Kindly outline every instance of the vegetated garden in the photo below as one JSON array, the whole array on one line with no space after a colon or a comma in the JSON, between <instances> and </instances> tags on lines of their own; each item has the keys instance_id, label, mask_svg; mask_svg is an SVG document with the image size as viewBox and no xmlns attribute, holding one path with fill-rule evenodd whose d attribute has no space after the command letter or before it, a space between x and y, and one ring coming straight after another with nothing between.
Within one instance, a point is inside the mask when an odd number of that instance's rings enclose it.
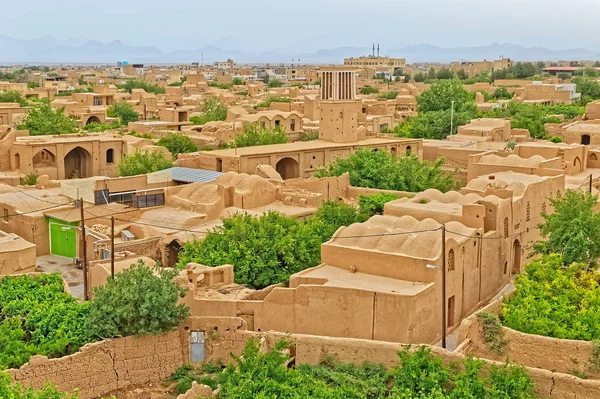
<instances>
[{"instance_id":1,"label":"vegetated garden","mask_svg":"<svg viewBox=\"0 0 600 399\"><path fill-rule=\"evenodd\" d=\"M63 281L59 273L37 275L7 276L0 280L0 370L19 367L28 361L31 355L38 354L54 358L75 353L84 345L102 339L129 335L158 334L173 329L189 315L189 308L176 302L184 295L184 290L172 280L176 272L171 270L148 268L141 262L116 275L114 280L109 279L105 285L94 290L94 299L85 303L80 303L64 291ZM0 380L0 393L3 388Z\"/></svg>"},{"instance_id":2,"label":"vegetated garden","mask_svg":"<svg viewBox=\"0 0 600 399\"><path fill-rule=\"evenodd\" d=\"M187 263L194 262L209 266L219 266L225 264L234 264L235 282L259 289L275 284L287 281L291 275L319 264L321 259L321 244L329 240L339 227L365 221L371 216L382 212L385 202L397 199L396 195L378 194L373 196L360 196L359 207L339 202L325 202L313 217L305 221L300 221L295 218L288 218L277 212L271 210L258 218L247 214L239 214L223 219L223 225L215 228L203 241L193 241L185 243L179 254L178 267L183 268Z\"/></svg>"},{"instance_id":3,"label":"vegetated garden","mask_svg":"<svg viewBox=\"0 0 600 399\"><path fill-rule=\"evenodd\" d=\"M319 366L302 365L294 367L287 367L290 356L287 350L289 343L284 340L278 342L270 352L261 353L259 343L251 339L240 356L233 356L234 362L223 369L210 364L197 372L189 368L182 368L171 377L181 393L195 381L208 385L212 388L220 387L218 397L223 399L256 398L354 398L359 399L400 398L463 399L516 398L525 399L534 398L534 385L524 368L508 364L486 366L483 361L470 358L460 362L446 365L426 347L406 348L398 353L399 359L398 364L390 370L386 370L383 365L365 362L361 365L343 364L329 357Z\"/></svg>"},{"instance_id":4,"label":"vegetated garden","mask_svg":"<svg viewBox=\"0 0 600 399\"><path fill-rule=\"evenodd\" d=\"M209 97L204 101L202 114L199 116L193 116L189 118L192 123L196 125L203 125L211 121L224 121L227 117L227 107L223 104L219 102L215 97Z\"/></svg>"},{"instance_id":5,"label":"vegetated garden","mask_svg":"<svg viewBox=\"0 0 600 399\"><path fill-rule=\"evenodd\" d=\"M569 190L564 194L550 200L555 212L549 215L543 214L545 221L540 226L541 235L547 240L538 242L534 246L535 251L542 256L534 260L526 266L524 274L518 276L515 282L516 292L504 303L500 316L502 323L506 326L522 332L564 339L595 341L600 340L600 277L597 261L600 256L600 214L594 212L598 197L592 194Z\"/></svg>"},{"instance_id":6,"label":"vegetated garden","mask_svg":"<svg viewBox=\"0 0 600 399\"><path fill-rule=\"evenodd\" d=\"M118 174L120 177L131 176L155 172L173 167L173 161L167 158L162 152L153 150L142 150L136 149L134 153L123 156L117 166Z\"/></svg>"}]
</instances>

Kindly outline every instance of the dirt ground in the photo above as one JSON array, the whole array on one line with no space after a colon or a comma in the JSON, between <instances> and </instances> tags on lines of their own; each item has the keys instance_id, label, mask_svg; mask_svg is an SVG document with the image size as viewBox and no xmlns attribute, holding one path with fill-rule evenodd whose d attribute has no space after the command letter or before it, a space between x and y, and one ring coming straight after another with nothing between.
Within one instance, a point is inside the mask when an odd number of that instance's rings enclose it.
<instances>
[{"instance_id":1,"label":"dirt ground","mask_svg":"<svg viewBox=\"0 0 600 399\"><path fill-rule=\"evenodd\" d=\"M83 271L74 267L72 259L60 256L53 255L37 256L36 266L36 270L47 273L60 272L67 283L74 298L83 299Z\"/></svg>"},{"instance_id":2,"label":"dirt ground","mask_svg":"<svg viewBox=\"0 0 600 399\"><path fill-rule=\"evenodd\" d=\"M173 388L173 384L166 386L161 383L151 383L142 385L132 386L114 391L104 396L105 399L111 398L113 396L118 399L176 399L178 395Z\"/></svg>"}]
</instances>

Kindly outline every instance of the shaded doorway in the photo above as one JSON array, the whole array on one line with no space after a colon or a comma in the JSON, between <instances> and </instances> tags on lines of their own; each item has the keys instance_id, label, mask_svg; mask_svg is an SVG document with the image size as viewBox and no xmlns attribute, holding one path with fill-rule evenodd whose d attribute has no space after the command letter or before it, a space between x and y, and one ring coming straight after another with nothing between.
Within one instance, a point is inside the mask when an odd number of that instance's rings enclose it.
<instances>
[{"instance_id":1,"label":"shaded doorway","mask_svg":"<svg viewBox=\"0 0 600 399\"><path fill-rule=\"evenodd\" d=\"M86 122L86 125L88 125L92 123L101 124L101 121L99 117L95 116L90 116Z\"/></svg>"},{"instance_id":2,"label":"shaded doorway","mask_svg":"<svg viewBox=\"0 0 600 399\"><path fill-rule=\"evenodd\" d=\"M455 296L451 296L453 297L448 298L448 302L447 309L448 313L447 314L447 327L449 328L453 326L454 326L454 322L455 304Z\"/></svg>"},{"instance_id":3,"label":"shaded doorway","mask_svg":"<svg viewBox=\"0 0 600 399\"><path fill-rule=\"evenodd\" d=\"M177 263L179 259L179 254L182 248L180 244L176 241L175 240L168 244L166 248L167 252L166 261L166 267L174 267Z\"/></svg>"},{"instance_id":4,"label":"shaded doorway","mask_svg":"<svg viewBox=\"0 0 600 399\"><path fill-rule=\"evenodd\" d=\"M282 158L276 165L276 170L281 176L283 180L294 178L299 178L299 165L297 161L291 158Z\"/></svg>"},{"instance_id":5,"label":"shaded doorway","mask_svg":"<svg viewBox=\"0 0 600 399\"><path fill-rule=\"evenodd\" d=\"M512 275L520 273L521 269L522 246L519 240L518 239L514 241L513 246L513 260Z\"/></svg>"},{"instance_id":6,"label":"shaded doorway","mask_svg":"<svg viewBox=\"0 0 600 399\"><path fill-rule=\"evenodd\" d=\"M585 145L589 145L591 141L590 136L591 135L582 135L581 138L581 144Z\"/></svg>"},{"instance_id":7,"label":"shaded doorway","mask_svg":"<svg viewBox=\"0 0 600 399\"><path fill-rule=\"evenodd\" d=\"M86 150L80 147L76 147L67 154L64 159L65 171L65 179L82 178L91 177L91 163L92 157L90 153Z\"/></svg>"},{"instance_id":8,"label":"shaded doorway","mask_svg":"<svg viewBox=\"0 0 600 399\"><path fill-rule=\"evenodd\" d=\"M575 157L574 162L573 160L573 165L576 171L580 172L583 171L582 165L581 161L579 157Z\"/></svg>"}]
</instances>

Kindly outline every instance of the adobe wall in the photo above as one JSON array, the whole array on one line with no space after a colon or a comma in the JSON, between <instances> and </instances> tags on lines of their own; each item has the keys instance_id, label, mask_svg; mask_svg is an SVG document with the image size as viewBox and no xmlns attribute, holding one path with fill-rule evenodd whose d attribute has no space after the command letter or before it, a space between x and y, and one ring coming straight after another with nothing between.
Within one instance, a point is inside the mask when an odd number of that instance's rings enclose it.
<instances>
[{"instance_id":1,"label":"adobe wall","mask_svg":"<svg viewBox=\"0 0 600 399\"><path fill-rule=\"evenodd\" d=\"M503 326L503 337L507 342L504 353L499 354L489 349L483 337L483 325L478 316L474 314L463 321L459 329L459 340L470 340L469 344L465 346L462 352L466 354L502 362L508 358L512 362L526 366L555 371L559 373L572 374L576 372L587 375L588 379L600 380L600 372L593 372L589 370L590 361L594 348L593 342L553 338L520 332ZM501 298L482 310L490 313L497 314L502 304Z\"/></svg>"},{"instance_id":2,"label":"adobe wall","mask_svg":"<svg viewBox=\"0 0 600 399\"><path fill-rule=\"evenodd\" d=\"M295 360L297 365L305 364L318 365L325 359L333 358L343 363L351 363L360 364L367 360L374 363L380 363L389 368L397 364L399 360L397 352L405 348L405 344L355 339L324 337L307 335L276 333L277 332L256 333L245 331L218 331L207 334L206 345L206 361L221 360L227 363L232 361L230 354L240 355L248 339L255 338L259 340L262 351L270 350L276 342L283 338L291 342L294 347ZM558 398L597 399L600 391L600 381L580 379L572 375L536 368L526 367L527 372L535 384L535 393L542 398ZM465 355L458 352L452 352L436 347L431 347L432 353L441 357L442 361L447 364L466 359ZM492 360L483 359L488 364L501 364Z\"/></svg>"},{"instance_id":3,"label":"adobe wall","mask_svg":"<svg viewBox=\"0 0 600 399\"><path fill-rule=\"evenodd\" d=\"M54 359L48 359L43 356L33 356L30 361L19 369L11 369L7 371L15 382L40 390L49 382L57 386L59 391L70 392L79 388L79 397L83 399L96 398L114 390L136 384L156 383L165 379L184 363L185 355L184 341L178 330L158 336L128 337L102 341L84 346L80 351L72 355Z\"/></svg>"}]
</instances>

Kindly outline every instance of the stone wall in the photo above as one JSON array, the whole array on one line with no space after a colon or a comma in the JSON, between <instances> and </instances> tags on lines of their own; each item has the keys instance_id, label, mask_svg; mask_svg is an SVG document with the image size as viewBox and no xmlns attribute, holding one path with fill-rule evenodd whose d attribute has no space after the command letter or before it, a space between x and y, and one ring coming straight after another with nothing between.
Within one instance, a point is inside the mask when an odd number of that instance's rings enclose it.
<instances>
[{"instance_id":1,"label":"stone wall","mask_svg":"<svg viewBox=\"0 0 600 399\"><path fill-rule=\"evenodd\" d=\"M168 377L185 362L186 350L182 336L178 330L160 336L126 337L86 345L77 353L57 359L49 359L44 356L32 356L30 362L17 369L12 369L7 371L17 383L37 389L41 389L49 382L57 386L60 391L71 392L78 388L80 399L97 398L114 390L136 384L143 384L161 381Z\"/></svg>"},{"instance_id":2,"label":"stone wall","mask_svg":"<svg viewBox=\"0 0 600 399\"><path fill-rule=\"evenodd\" d=\"M215 360L231 361L230 353L239 355L244 347L247 340L253 337L259 340L262 350L270 350L276 342L283 338L291 342L295 349L291 352L295 354L296 365L307 364L317 365L324 359L332 357L341 362L348 363L361 363L366 360L376 363L380 363L389 368L399 362L397 352L405 348L403 344L378 341L278 333L274 332L260 333L239 330L235 331L213 331L207 335L206 346L206 361ZM536 385L536 394L542 398L560 398L595 399L600 396L600 381L580 379L571 375L526 366L526 370ZM450 352L437 347L432 347L432 352L440 357L446 363L463 360L467 357L459 352ZM501 364L502 362L484 359L488 364Z\"/></svg>"}]
</instances>

